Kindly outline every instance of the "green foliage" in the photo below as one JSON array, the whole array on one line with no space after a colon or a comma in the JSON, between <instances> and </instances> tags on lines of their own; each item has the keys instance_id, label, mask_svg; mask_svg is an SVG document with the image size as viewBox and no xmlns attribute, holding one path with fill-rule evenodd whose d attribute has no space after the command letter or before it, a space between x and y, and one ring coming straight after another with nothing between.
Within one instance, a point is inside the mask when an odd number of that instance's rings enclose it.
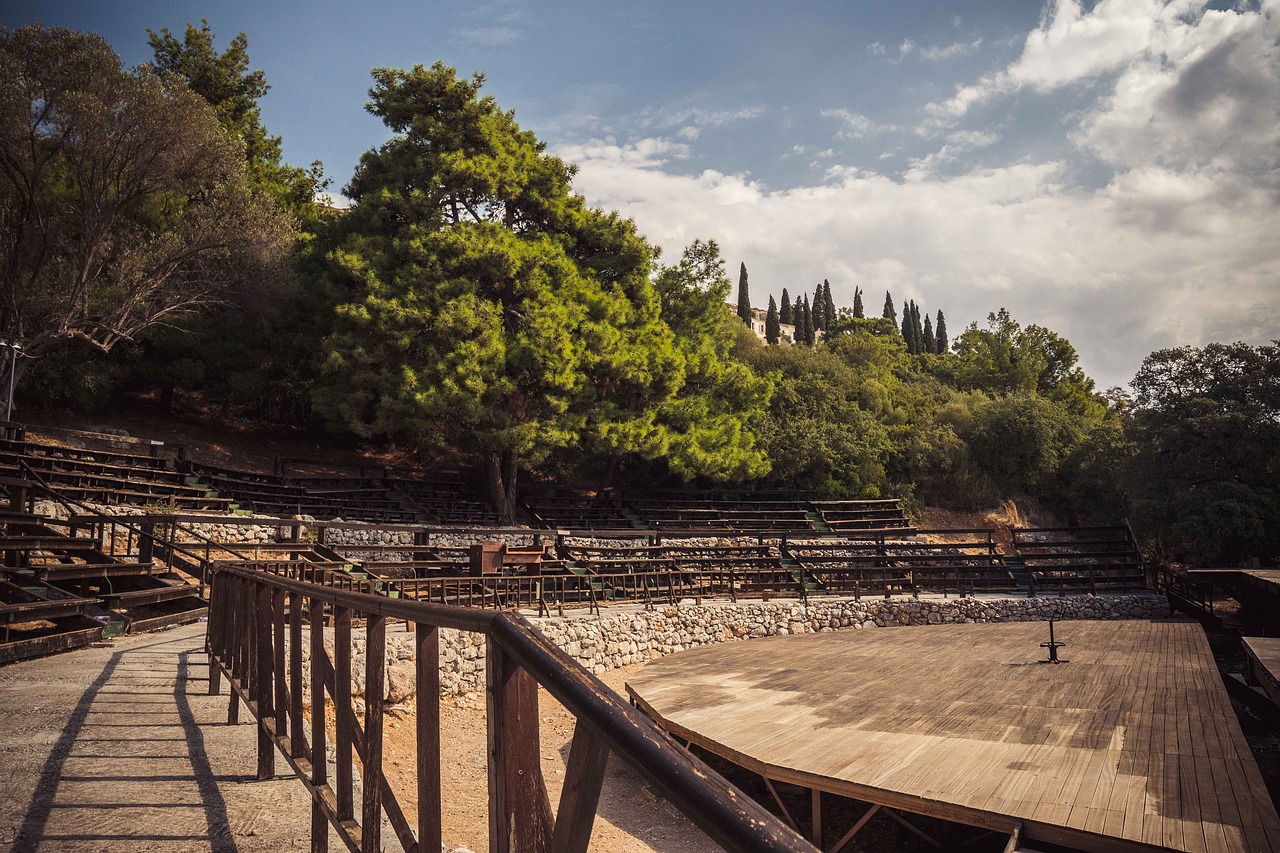
<instances>
[{"instance_id":1,"label":"green foliage","mask_svg":"<svg viewBox=\"0 0 1280 853\"><path fill-rule=\"evenodd\" d=\"M1051 498L1059 492L1059 467L1081 437L1079 424L1063 406L1035 394L1019 394L998 398L976 408L968 444L974 461L991 478L1001 497L1024 495L1039 498Z\"/></svg>"},{"instance_id":2,"label":"green foliage","mask_svg":"<svg viewBox=\"0 0 1280 853\"><path fill-rule=\"evenodd\" d=\"M785 286L782 291L779 318L780 323L793 324L793 311L791 299Z\"/></svg>"},{"instance_id":3,"label":"green foliage","mask_svg":"<svg viewBox=\"0 0 1280 853\"><path fill-rule=\"evenodd\" d=\"M923 352L932 354L936 352L936 337L932 325L931 319L927 313L924 318L923 333Z\"/></svg>"},{"instance_id":4,"label":"green foliage","mask_svg":"<svg viewBox=\"0 0 1280 853\"><path fill-rule=\"evenodd\" d=\"M826 329L825 306L825 301L823 293L823 286L821 283L815 288L815 292L812 300L809 304L811 307L813 318L813 326L816 331Z\"/></svg>"},{"instance_id":5,"label":"green foliage","mask_svg":"<svg viewBox=\"0 0 1280 853\"><path fill-rule=\"evenodd\" d=\"M176 75L212 106L224 128L242 142L251 185L269 195L295 215L307 230L313 230L328 210L316 202L316 193L328 185L321 162L315 161L306 169L282 163L282 138L270 135L262 124L258 102L269 90L263 70L250 70L246 35L241 31L221 54L213 46L214 36L206 20L198 28L188 22L181 41L166 28L156 31L148 29L149 42L154 54L153 67L161 72Z\"/></svg>"},{"instance_id":6,"label":"green foliage","mask_svg":"<svg viewBox=\"0 0 1280 853\"><path fill-rule=\"evenodd\" d=\"M873 497L881 495L886 486L883 462L889 451L889 431L862 405L866 390L857 370L840 356L823 347L763 347L751 354L754 369L777 376L775 394L760 424L760 441L772 468L768 483L779 488L815 489L820 495L835 497Z\"/></svg>"},{"instance_id":7,"label":"green foliage","mask_svg":"<svg viewBox=\"0 0 1280 853\"><path fill-rule=\"evenodd\" d=\"M1185 560L1234 562L1249 554L1274 557L1280 553L1280 342L1271 345L1254 347L1241 343L1164 349L1148 356L1132 383L1134 394L1130 433L1135 450L1131 474L1135 520L1144 531L1158 537Z\"/></svg>"},{"instance_id":8,"label":"green foliage","mask_svg":"<svg viewBox=\"0 0 1280 853\"><path fill-rule=\"evenodd\" d=\"M993 394L1034 393L1053 398L1081 416L1096 421L1106 412L1105 403L1094 393L1094 384L1076 364L1077 354L1070 343L1048 329L1035 325L1021 327L1004 308L988 316L988 330L979 329L976 323L971 324L954 344L958 358L954 368L954 378L960 387L978 389Z\"/></svg>"},{"instance_id":9,"label":"green foliage","mask_svg":"<svg viewBox=\"0 0 1280 853\"><path fill-rule=\"evenodd\" d=\"M765 328L765 338L767 343L772 344L778 344L780 336L780 324L776 302L770 294L766 317Z\"/></svg>"},{"instance_id":10,"label":"green foliage","mask_svg":"<svg viewBox=\"0 0 1280 853\"><path fill-rule=\"evenodd\" d=\"M446 444L484 457L492 502L511 517L519 467L547 459L555 450L581 446L600 454L664 457L675 472L724 478L760 474L765 466L735 405L759 406L769 388L741 365L723 360L733 338L723 324L727 283L715 244L696 244L654 284L650 277L653 252L629 220L591 209L569 188L573 170L480 91L484 78L461 79L439 62L431 68L377 69L369 106L397 135L364 156L346 194L356 203L336 231L328 255L328 274L337 299L338 326L327 342L329 383L315 392L318 409L361 435L403 435L426 446Z\"/></svg>"},{"instance_id":11,"label":"green foliage","mask_svg":"<svg viewBox=\"0 0 1280 853\"><path fill-rule=\"evenodd\" d=\"M855 288L854 301L852 311L854 317L860 319L865 317L865 311L862 296L862 292L860 288Z\"/></svg>"},{"instance_id":12,"label":"green foliage","mask_svg":"<svg viewBox=\"0 0 1280 853\"><path fill-rule=\"evenodd\" d=\"M949 352L949 340L947 334L945 319L942 311L940 309L937 314L937 320L935 328L936 339L935 348L935 352L941 354L945 354Z\"/></svg>"},{"instance_id":13,"label":"green foliage","mask_svg":"<svg viewBox=\"0 0 1280 853\"><path fill-rule=\"evenodd\" d=\"M886 291L885 301L882 316L892 321L895 326L898 324L897 315L893 300L890 293Z\"/></svg>"},{"instance_id":14,"label":"green foliage","mask_svg":"<svg viewBox=\"0 0 1280 853\"><path fill-rule=\"evenodd\" d=\"M832 297L830 284L828 280L824 279L823 284L823 299L824 303L823 310L823 329L827 330L832 322L834 322L837 316L837 310Z\"/></svg>"},{"instance_id":15,"label":"green foliage","mask_svg":"<svg viewBox=\"0 0 1280 853\"><path fill-rule=\"evenodd\" d=\"M22 342L26 356L19 368L73 341L104 354L149 328L184 316L276 276L294 234L287 215L248 185L240 143L228 137L210 107L176 78L161 77L145 67L126 72L115 54L99 36L31 27L0 32L0 161L0 248L8 267L0 288L0 334Z\"/></svg>"},{"instance_id":16,"label":"green foliage","mask_svg":"<svg viewBox=\"0 0 1280 853\"><path fill-rule=\"evenodd\" d=\"M749 293L748 276L744 261L740 266L740 271L738 283L738 291L737 314L749 327L752 320L752 308Z\"/></svg>"}]
</instances>

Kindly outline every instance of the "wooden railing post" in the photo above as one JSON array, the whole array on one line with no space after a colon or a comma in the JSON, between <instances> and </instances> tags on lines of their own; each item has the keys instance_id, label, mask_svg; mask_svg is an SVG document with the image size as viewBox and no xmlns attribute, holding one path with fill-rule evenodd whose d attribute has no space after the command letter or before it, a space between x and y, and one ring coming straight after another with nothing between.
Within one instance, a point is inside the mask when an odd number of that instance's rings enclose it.
<instances>
[{"instance_id":1,"label":"wooden railing post","mask_svg":"<svg viewBox=\"0 0 1280 853\"><path fill-rule=\"evenodd\" d=\"M311 718L312 784L318 788L327 783L327 762L325 712L325 689L324 602L322 598L312 598L309 615ZM313 797L311 813L311 853L326 853L328 846L328 821L318 797Z\"/></svg>"},{"instance_id":2,"label":"wooden railing post","mask_svg":"<svg viewBox=\"0 0 1280 853\"><path fill-rule=\"evenodd\" d=\"M487 687L489 834L490 853L545 853L550 847L553 818L541 771L537 682L489 636L487 643Z\"/></svg>"},{"instance_id":3,"label":"wooden railing post","mask_svg":"<svg viewBox=\"0 0 1280 853\"><path fill-rule=\"evenodd\" d=\"M303 718L302 631L304 614L303 597L301 593L291 592L288 597L289 638L288 681L290 740L290 752L293 757L300 758L305 756L305 736Z\"/></svg>"},{"instance_id":4,"label":"wooden railing post","mask_svg":"<svg viewBox=\"0 0 1280 853\"><path fill-rule=\"evenodd\" d=\"M272 673L274 664L272 648L272 589L264 585L256 593L256 673L254 681L254 694L257 705L258 728L257 755L258 761L257 776L260 781L274 777L275 745L265 722L272 716L273 694Z\"/></svg>"},{"instance_id":5,"label":"wooden railing post","mask_svg":"<svg viewBox=\"0 0 1280 853\"><path fill-rule=\"evenodd\" d=\"M335 689L333 696L336 718L336 796L338 820L343 821L350 820L354 817L352 763L352 734L348 720L352 704L351 687L351 608L338 605L334 613L334 627L335 631L334 654Z\"/></svg>"},{"instance_id":6,"label":"wooden railing post","mask_svg":"<svg viewBox=\"0 0 1280 853\"><path fill-rule=\"evenodd\" d=\"M362 853L380 853L382 802L383 707L384 701L386 642L386 617L370 615L367 620L366 635L365 721L364 730L362 826L361 847Z\"/></svg>"},{"instance_id":7,"label":"wooden railing post","mask_svg":"<svg viewBox=\"0 0 1280 853\"><path fill-rule=\"evenodd\" d=\"M440 699L439 630L434 626L418 622L415 626L416 656L416 731L419 853L434 853L442 848L440 757Z\"/></svg>"},{"instance_id":8,"label":"wooden railing post","mask_svg":"<svg viewBox=\"0 0 1280 853\"><path fill-rule=\"evenodd\" d=\"M208 695L218 695L220 691L221 670L217 662L219 658L225 659L225 650L223 644L226 620L230 614L224 600L225 579L220 579L218 584L211 588L207 643L209 681L208 686Z\"/></svg>"}]
</instances>

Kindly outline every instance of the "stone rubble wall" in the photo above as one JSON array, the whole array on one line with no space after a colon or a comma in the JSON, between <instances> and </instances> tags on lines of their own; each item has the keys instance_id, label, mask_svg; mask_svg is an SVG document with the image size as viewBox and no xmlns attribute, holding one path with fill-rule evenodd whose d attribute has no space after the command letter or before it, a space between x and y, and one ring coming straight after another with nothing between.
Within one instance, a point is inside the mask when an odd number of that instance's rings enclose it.
<instances>
[{"instance_id":1,"label":"stone rubble wall","mask_svg":"<svg viewBox=\"0 0 1280 853\"><path fill-rule=\"evenodd\" d=\"M624 613L529 619L552 641L594 674L708 644L774 636L937 624L1039 621L1051 619L1143 619L1170 615L1165 596L1145 593L1126 595L1017 598L887 599L831 599L803 604L791 601L694 604L690 601L649 611L633 610ZM485 639L480 635L448 629L440 630L441 691L462 705L482 703L485 684ZM387 634L386 700L401 705L414 698L414 636L398 623ZM365 637L353 630L353 694L363 696L365 684ZM332 632L326 630L326 646L332 655ZM310 646L303 644L304 659Z\"/></svg>"}]
</instances>

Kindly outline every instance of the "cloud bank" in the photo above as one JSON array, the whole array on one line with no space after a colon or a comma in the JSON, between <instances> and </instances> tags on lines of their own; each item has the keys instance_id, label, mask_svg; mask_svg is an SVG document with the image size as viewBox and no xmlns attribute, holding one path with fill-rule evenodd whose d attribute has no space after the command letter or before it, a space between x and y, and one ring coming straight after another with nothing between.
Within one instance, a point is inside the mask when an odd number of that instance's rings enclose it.
<instances>
[{"instance_id":1,"label":"cloud bank","mask_svg":"<svg viewBox=\"0 0 1280 853\"><path fill-rule=\"evenodd\" d=\"M1103 0L1088 11L1074 0L1058 0L1026 38L1017 58L972 83L960 83L948 99L921 105L919 132L938 146L897 173L883 173L854 162L828 164L822 179L807 186L771 188L744 174L689 170L688 147L652 125L630 140L596 140L560 147L556 153L581 166L576 185L592 204L623 211L672 258L695 237L715 238L731 266L743 260L751 273L754 301L764 304L769 293L809 291L826 277L838 302L850 303L856 286L868 293L868 305L879 305L886 288L898 302L913 297L927 310L944 309L953 330L1004 305L1018 320L1048 325L1075 342L1085 367L1103 386L1128 382L1145 354L1158 347L1220 340L1262 341L1280 337L1280 10L1280 0L1224 12L1189 1ZM1064 155L1042 160L1006 144L1019 130L1001 106L1013 96L1048 98L1066 92L1087 98L1063 125ZM835 104L821 115L834 120L833 140L901 129ZM989 152L999 139L1007 159L992 163Z\"/></svg>"}]
</instances>

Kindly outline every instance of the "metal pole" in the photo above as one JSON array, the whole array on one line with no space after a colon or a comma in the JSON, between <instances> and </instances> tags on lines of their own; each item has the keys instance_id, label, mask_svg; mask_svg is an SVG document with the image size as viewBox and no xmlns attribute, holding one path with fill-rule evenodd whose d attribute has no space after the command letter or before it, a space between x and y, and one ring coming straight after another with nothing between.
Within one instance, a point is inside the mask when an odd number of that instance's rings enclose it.
<instances>
[{"instance_id":1,"label":"metal pole","mask_svg":"<svg viewBox=\"0 0 1280 853\"><path fill-rule=\"evenodd\" d=\"M21 345L16 342L4 342L10 351L10 371L6 402L5 420L7 422L11 421L13 395L15 383L16 369L16 362Z\"/></svg>"}]
</instances>

